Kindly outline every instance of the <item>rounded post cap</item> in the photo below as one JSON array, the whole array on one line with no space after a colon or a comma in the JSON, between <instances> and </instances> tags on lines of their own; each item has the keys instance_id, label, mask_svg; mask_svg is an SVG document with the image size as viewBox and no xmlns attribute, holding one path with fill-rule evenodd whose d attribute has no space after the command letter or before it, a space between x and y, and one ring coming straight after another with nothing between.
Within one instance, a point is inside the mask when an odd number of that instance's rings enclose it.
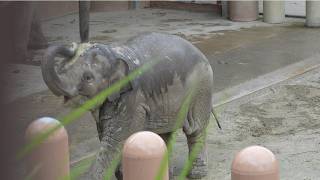
<instances>
[{"instance_id":1,"label":"rounded post cap","mask_svg":"<svg viewBox=\"0 0 320 180\"><path fill-rule=\"evenodd\" d=\"M166 145L162 138L157 134L149 131L142 131L133 134L126 140L123 149L123 156L134 159L145 159L162 157L162 156L166 151Z\"/></svg>"},{"instance_id":2,"label":"rounded post cap","mask_svg":"<svg viewBox=\"0 0 320 180\"><path fill-rule=\"evenodd\" d=\"M271 151L266 148L259 146L251 146L244 149L237 153L232 163L232 173L234 174L251 175L259 175L274 174L278 174L278 172L279 166L275 156Z\"/></svg>"},{"instance_id":3,"label":"rounded post cap","mask_svg":"<svg viewBox=\"0 0 320 180\"><path fill-rule=\"evenodd\" d=\"M59 121L53 118L49 117L43 117L34 121L28 126L26 131L25 136L27 140L30 140L37 137L42 134L48 133L55 128L56 128L48 137L44 142L59 140L68 136L66 130Z\"/></svg>"}]
</instances>

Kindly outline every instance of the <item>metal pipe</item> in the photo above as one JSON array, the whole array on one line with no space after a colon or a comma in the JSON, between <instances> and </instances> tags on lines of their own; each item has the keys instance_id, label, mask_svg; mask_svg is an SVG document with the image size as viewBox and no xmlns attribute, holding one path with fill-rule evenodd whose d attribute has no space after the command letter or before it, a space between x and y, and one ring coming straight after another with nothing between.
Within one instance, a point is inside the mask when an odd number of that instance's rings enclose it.
<instances>
[{"instance_id":1,"label":"metal pipe","mask_svg":"<svg viewBox=\"0 0 320 180\"><path fill-rule=\"evenodd\" d=\"M67 133L65 129L58 120L49 117L45 117L34 121L29 125L26 131L25 137L27 143L34 143L36 139L52 130L54 128L58 127L52 134L42 142L33 149L27 157L27 170L29 179L38 180L54 180L61 179L65 178L69 176L69 154L68 137Z\"/></svg>"}]
</instances>

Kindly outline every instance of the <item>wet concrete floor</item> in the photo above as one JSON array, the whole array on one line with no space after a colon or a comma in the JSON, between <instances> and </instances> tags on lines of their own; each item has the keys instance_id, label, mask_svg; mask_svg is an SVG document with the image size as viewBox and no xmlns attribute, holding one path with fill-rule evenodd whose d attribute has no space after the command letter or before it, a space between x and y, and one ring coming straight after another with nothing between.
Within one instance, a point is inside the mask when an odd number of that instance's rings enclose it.
<instances>
[{"instance_id":1,"label":"wet concrete floor","mask_svg":"<svg viewBox=\"0 0 320 180\"><path fill-rule=\"evenodd\" d=\"M132 35L139 33L140 29L132 25L136 18L143 17L149 21L144 22L144 27L148 30L153 30L180 35L191 41L206 55L214 69L215 80L215 87L214 92L220 92L227 88L244 82L310 57L319 52L320 42L320 30L304 28L301 20L281 26L270 26L259 21L247 24L234 24L230 21L218 19L212 20L213 16L209 14L201 15L197 14L186 19L186 13L158 10L148 13L156 13L151 16L140 14L127 20L115 21L111 28L105 28L105 19L101 25L102 17L106 16L99 14L93 15L92 25L97 27L91 34L92 39L106 43L128 38L128 31ZM229 105L235 109L225 108L217 113L224 127L224 131L219 131L215 125L211 122L209 141L210 166L211 170L207 179L213 180L229 179L229 172L230 160L235 152L246 145L253 144L259 144L266 145L277 153L284 162L282 166L282 179L314 179L319 176L317 167L319 163L317 145L312 142L318 142L318 114L314 113L318 111L316 102L319 96L317 88L307 86L302 82L304 87L292 86L285 86L274 94L269 95L267 99L262 98L266 92L262 93L260 100L239 106ZM26 76L22 73L40 73L39 67L32 67L38 70L28 71L23 71L24 66L16 66L9 73L20 74L21 83L14 84L20 86L19 91L28 90L25 96L17 98L10 103L10 107L25 110L17 113L18 117L17 121L21 122L17 130L23 136L25 127L34 119L45 116L58 117L71 111L62 106L62 99L56 97L45 88L41 89L31 87L43 87L42 78L37 75ZM70 139L71 162L97 150L99 144L97 137L95 124L90 114L87 114L67 127ZM51 43L64 43L74 41L78 38L73 26L75 22L71 21L75 16L70 16L46 22L45 28L47 36L51 38ZM288 102L293 102L292 106L304 105L297 112L304 118L297 118L293 119L294 124L290 124L291 119L287 119L281 115L295 110L286 109ZM186 153L185 140L183 136L179 136L177 150ZM287 171L293 170L297 171L299 167L299 162L310 155L310 158L304 160L301 173L297 176ZM181 167L184 157L175 157L175 165L177 172ZM158 26L152 25L154 16L160 17L162 31ZM37 51L32 61L39 62L43 51ZM306 143L302 149L289 149L300 142ZM314 75L308 81L317 83L319 76ZM302 102L298 99L310 98L309 102ZM61 38L53 33L66 33ZM108 34L109 38L105 38L100 34ZM300 92L301 96L296 96L296 89ZM280 97L287 98L276 103ZM280 150L290 144L284 152ZM182 31L181 29L188 27L189 29ZM275 117L268 117L275 113ZM68 25L55 25L60 23ZM242 130L249 127L248 131ZM199 25L203 30L199 31ZM252 100L244 97L247 101ZM233 103L244 101L240 100Z\"/></svg>"},{"instance_id":2,"label":"wet concrete floor","mask_svg":"<svg viewBox=\"0 0 320 180\"><path fill-rule=\"evenodd\" d=\"M223 36L215 36L201 42L195 44L207 57L214 70L215 87L214 92L218 92L226 88L234 86L241 83L255 78L259 76L276 70L280 68L300 61L311 57L315 54L320 53L320 33L319 29L305 29L302 23L298 23L292 26L278 27L260 27L237 31L225 31Z\"/></svg>"}]
</instances>

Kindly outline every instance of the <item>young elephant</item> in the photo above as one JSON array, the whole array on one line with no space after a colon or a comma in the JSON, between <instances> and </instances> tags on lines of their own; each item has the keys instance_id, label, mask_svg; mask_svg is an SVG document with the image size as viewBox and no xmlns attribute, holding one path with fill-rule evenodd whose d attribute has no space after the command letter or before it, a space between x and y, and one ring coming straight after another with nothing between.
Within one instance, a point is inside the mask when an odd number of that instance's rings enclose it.
<instances>
[{"instance_id":1,"label":"young elephant","mask_svg":"<svg viewBox=\"0 0 320 180\"><path fill-rule=\"evenodd\" d=\"M106 99L103 105L91 110L96 120L99 137L103 148L99 154L95 163L92 168L92 173L95 179L102 179L105 169L109 167L112 160L121 149L124 141L132 134L138 131L147 130L160 134L166 141L170 133L174 131L178 113L181 105L192 85L197 84L195 88L185 121L180 125L187 137L190 152L196 142L205 141L205 132L210 116L212 104L213 74L211 66L205 56L189 42L177 36L157 33L151 33L135 37L124 44L112 44L106 45L85 43L87 44L74 45L70 48L64 46L50 47L42 64L43 78L52 92L59 96L64 96L66 100L81 102L94 96L101 91L139 67L150 61L158 61L151 69L140 75L119 91ZM189 178L199 178L207 175L207 159L205 144L197 157L189 174Z\"/></svg>"}]
</instances>

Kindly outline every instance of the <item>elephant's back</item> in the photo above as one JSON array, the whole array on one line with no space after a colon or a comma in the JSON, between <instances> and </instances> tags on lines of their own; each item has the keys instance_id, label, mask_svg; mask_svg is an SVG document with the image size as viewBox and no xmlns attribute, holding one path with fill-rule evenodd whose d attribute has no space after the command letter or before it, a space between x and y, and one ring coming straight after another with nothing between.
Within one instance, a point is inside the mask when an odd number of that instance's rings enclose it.
<instances>
[{"instance_id":1,"label":"elephant's back","mask_svg":"<svg viewBox=\"0 0 320 180\"><path fill-rule=\"evenodd\" d=\"M183 60L185 64L188 61L207 61L206 57L202 53L201 51L194 46L189 42L179 36L161 33L147 33L135 37L129 40L126 45L133 50L136 55L143 61L157 60L164 58L171 58L171 61L176 61Z\"/></svg>"},{"instance_id":2,"label":"elephant's back","mask_svg":"<svg viewBox=\"0 0 320 180\"><path fill-rule=\"evenodd\" d=\"M148 34L139 36L132 39L128 41L127 45L139 60L141 66L142 65L151 61L155 61L154 67L138 78L138 82L144 91L148 93L160 93L161 89L166 89L166 87L174 83L174 78L178 78L184 84L188 75L194 71L194 68L201 64L205 66L210 66L205 56L195 47L187 41L177 36L165 34L157 33L148 33Z\"/></svg>"}]
</instances>

